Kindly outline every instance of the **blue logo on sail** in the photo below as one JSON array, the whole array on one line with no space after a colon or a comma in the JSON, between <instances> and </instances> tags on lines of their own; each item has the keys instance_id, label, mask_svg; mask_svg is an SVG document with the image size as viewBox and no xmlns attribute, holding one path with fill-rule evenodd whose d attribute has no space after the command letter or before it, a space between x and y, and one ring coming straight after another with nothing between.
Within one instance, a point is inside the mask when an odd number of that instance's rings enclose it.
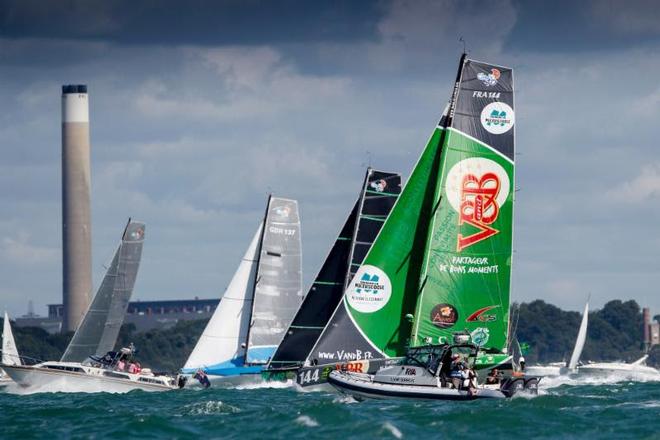
<instances>
[{"instance_id":1,"label":"blue logo on sail","mask_svg":"<svg viewBox=\"0 0 660 440\"><path fill-rule=\"evenodd\" d=\"M505 126L508 123L506 111L499 111L494 109L491 113L489 118L486 120L487 125Z\"/></svg>"},{"instance_id":2,"label":"blue logo on sail","mask_svg":"<svg viewBox=\"0 0 660 440\"><path fill-rule=\"evenodd\" d=\"M379 276L374 274L375 275L370 275L365 272L361 279L362 283L358 283L356 293L363 293L361 292L369 293L378 294L378 287Z\"/></svg>"}]
</instances>

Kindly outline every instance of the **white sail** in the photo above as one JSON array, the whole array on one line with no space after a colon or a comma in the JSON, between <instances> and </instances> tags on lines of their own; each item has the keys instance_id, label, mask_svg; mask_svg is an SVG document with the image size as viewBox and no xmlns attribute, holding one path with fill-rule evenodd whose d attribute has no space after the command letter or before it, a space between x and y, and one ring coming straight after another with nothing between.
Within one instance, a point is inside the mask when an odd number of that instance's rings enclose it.
<instances>
[{"instance_id":1,"label":"white sail","mask_svg":"<svg viewBox=\"0 0 660 440\"><path fill-rule=\"evenodd\" d=\"M588 321L589 306L589 302L587 301L578 334L573 352L567 367L569 371L575 371L583 349L586 340Z\"/></svg>"},{"instance_id":2,"label":"white sail","mask_svg":"<svg viewBox=\"0 0 660 440\"><path fill-rule=\"evenodd\" d=\"M262 234L263 224L261 224L257 230L241 262L212 317L184 366L183 372L188 373L194 372L199 368L229 367L233 359L241 362L245 354L245 345L247 338L258 255L258 245Z\"/></svg>"},{"instance_id":3,"label":"white sail","mask_svg":"<svg viewBox=\"0 0 660 440\"><path fill-rule=\"evenodd\" d=\"M2 363L6 365L21 365L21 361L19 356L15 342L11 328L11 326L7 312L5 312L4 317L4 323L2 337Z\"/></svg>"}]
</instances>

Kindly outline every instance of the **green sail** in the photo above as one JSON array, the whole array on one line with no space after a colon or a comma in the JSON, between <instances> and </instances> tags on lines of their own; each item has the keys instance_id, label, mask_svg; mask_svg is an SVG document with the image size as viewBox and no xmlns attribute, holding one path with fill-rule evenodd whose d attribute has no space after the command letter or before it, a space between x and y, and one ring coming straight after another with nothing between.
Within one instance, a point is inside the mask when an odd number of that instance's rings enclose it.
<instances>
[{"instance_id":1,"label":"green sail","mask_svg":"<svg viewBox=\"0 0 660 440\"><path fill-rule=\"evenodd\" d=\"M411 342L413 346L449 342L454 333L464 331L471 333L473 342L487 351L505 352L507 347L511 266L514 184L513 141L513 79L512 70L466 59L463 68L454 112L442 150L440 178L435 188L437 209L433 214L426 247L426 253Z\"/></svg>"},{"instance_id":2,"label":"green sail","mask_svg":"<svg viewBox=\"0 0 660 440\"><path fill-rule=\"evenodd\" d=\"M440 163L440 148L445 130L441 123L434 131L401 194L367 256L347 289L344 299L344 304L351 318L360 332L380 354L389 357L403 355L410 341L412 322L405 316L413 313L417 299L419 281L424 258L424 244L428 235L428 221L419 221L429 218L433 209L434 190Z\"/></svg>"}]
</instances>

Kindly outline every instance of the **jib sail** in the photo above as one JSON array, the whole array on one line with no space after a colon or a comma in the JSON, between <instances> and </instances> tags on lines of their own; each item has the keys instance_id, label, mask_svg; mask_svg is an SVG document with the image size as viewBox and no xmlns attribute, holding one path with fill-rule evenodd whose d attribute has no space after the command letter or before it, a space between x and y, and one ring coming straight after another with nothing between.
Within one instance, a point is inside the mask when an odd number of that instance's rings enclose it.
<instances>
[{"instance_id":1,"label":"jib sail","mask_svg":"<svg viewBox=\"0 0 660 440\"><path fill-rule=\"evenodd\" d=\"M410 336L412 323L406 316L414 312L424 254L424 246L428 233L428 222L433 206L435 183L437 179L440 160L440 148L444 129L440 124L433 132L410 177L361 265L349 283L343 298L315 346L308 356L307 365L328 364L353 360L365 360L387 356L398 356L404 354Z\"/></svg>"},{"instance_id":2,"label":"jib sail","mask_svg":"<svg viewBox=\"0 0 660 440\"><path fill-rule=\"evenodd\" d=\"M341 299L346 285L359 266L379 231L400 192L401 175L368 169L366 174L361 193L319 272L270 363L270 368L288 368L298 366L303 363Z\"/></svg>"}]
</instances>

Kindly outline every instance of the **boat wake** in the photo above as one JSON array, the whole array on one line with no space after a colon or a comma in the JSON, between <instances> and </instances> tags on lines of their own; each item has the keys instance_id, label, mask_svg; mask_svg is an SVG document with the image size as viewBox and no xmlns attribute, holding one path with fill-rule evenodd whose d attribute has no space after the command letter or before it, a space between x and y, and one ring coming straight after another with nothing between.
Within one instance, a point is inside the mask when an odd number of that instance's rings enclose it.
<instances>
[{"instance_id":1,"label":"boat wake","mask_svg":"<svg viewBox=\"0 0 660 440\"><path fill-rule=\"evenodd\" d=\"M660 381L660 374L656 374L643 372L610 372L610 373L598 375L588 375L584 374L553 376L544 377L539 384L540 391L555 388L564 385L572 386L591 385L599 385L612 384L629 381L640 382L653 382Z\"/></svg>"},{"instance_id":2,"label":"boat wake","mask_svg":"<svg viewBox=\"0 0 660 440\"><path fill-rule=\"evenodd\" d=\"M251 383L247 383L235 386L234 389L242 390L249 389L265 389L269 388L276 389L292 388L295 384L294 380L289 379L285 381L264 381Z\"/></svg>"},{"instance_id":3,"label":"boat wake","mask_svg":"<svg viewBox=\"0 0 660 440\"><path fill-rule=\"evenodd\" d=\"M105 384L100 384L89 382L80 382L72 383L65 378L60 378L52 380L47 384L34 385L27 387L22 387L15 383L9 384L5 389L6 393L18 395L28 395L40 393L108 393L115 394L129 392L124 387L115 389L111 385Z\"/></svg>"}]
</instances>

